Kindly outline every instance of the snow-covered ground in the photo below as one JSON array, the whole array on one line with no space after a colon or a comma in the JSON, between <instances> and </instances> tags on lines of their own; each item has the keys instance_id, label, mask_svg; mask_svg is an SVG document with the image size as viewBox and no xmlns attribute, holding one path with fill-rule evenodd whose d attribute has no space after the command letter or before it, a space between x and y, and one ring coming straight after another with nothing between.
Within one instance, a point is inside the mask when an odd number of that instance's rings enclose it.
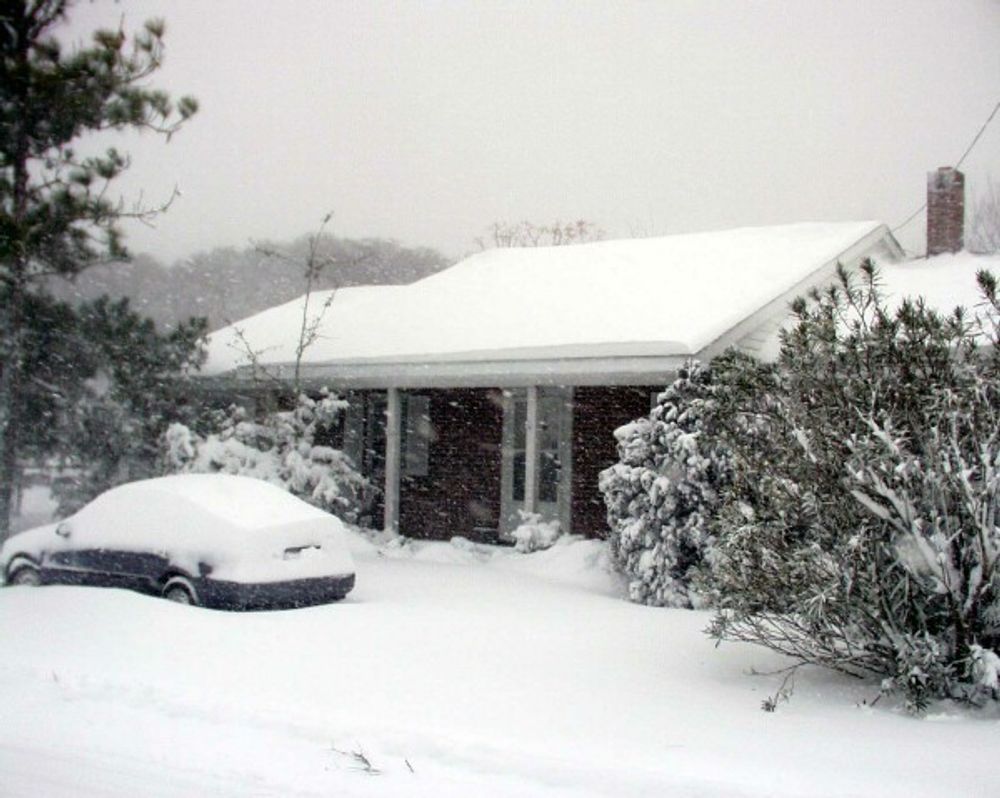
<instances>
[{"instance_id":1,"label":"snow-covered ground","mask_svg":"<svg viewBox=\"0 0 1000 798\"><path fill-rule=\"evenodd\" d=\"M782 677L750 674L782 667L780 658L750 646L714 646L702 633L707 614L640 607L621 600L598 543L574 541L528 555L466 544L432 543L380 548L352 535L359 586L342 604L283 612L227 615L115 590L60 587L0 589L0 796L401 796L995 796L1000 794L999 717L941 707L918 721L885 704L863 706L877 694L873 685L815 670L798 672L792 698L770 714L759 709L762 700L777 690Z\"/></svg>"}]
</instances>

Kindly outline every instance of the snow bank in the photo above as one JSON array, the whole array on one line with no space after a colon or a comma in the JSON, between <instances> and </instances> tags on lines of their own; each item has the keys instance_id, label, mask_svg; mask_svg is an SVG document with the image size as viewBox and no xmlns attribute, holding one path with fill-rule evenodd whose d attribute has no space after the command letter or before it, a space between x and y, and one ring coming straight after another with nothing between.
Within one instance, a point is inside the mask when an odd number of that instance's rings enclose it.
<instances>
[{"instance_id":1,"label":"snow bank","mask_svg":"<svg viewBox=\"0 0 1000 798\"><path fill-rule=\"evenodd\" d=\"M125 592L72 588L0 590L0 695L5 719L0 728L0 769L5 797L90 798L142 795L289 796L573 796L583 798L618 796L866 796L920 798L944 795L995 796L998 721L942 705L925 721L908 718L882 702L873 709L861 703L878 695L877 686L806 667L796 675L793 698L772 714L760 711L761 700L777 691L784 675L752 676L750 670L774 671L785 661L757 648L729 643L717 649L702 632L707 614L640 607L585 583L603 575L593 541L561 540L549 550L533 554L444 543L358 549L358 588L340 604L282 613L232 614L195 610Z\"/></svg>"}]
</instances>

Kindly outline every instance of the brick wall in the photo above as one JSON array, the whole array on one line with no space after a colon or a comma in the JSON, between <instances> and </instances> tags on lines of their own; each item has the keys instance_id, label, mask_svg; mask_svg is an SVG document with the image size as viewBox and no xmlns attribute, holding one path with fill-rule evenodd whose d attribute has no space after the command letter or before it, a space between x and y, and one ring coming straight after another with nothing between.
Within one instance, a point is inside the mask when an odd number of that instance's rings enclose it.
<instances>
[{"instance_id":1,"label":"brick wall","mask_svg":"<svg viewBox=\"0 0 1000 798\"><path fill-rule=\"evenodd\" d=\"M648 414L651 407L651 395L663 390L663 386L643 387L579 387L574 389L572 501L572 532L590 537L604 537L607 528L605 506L597 486L599 472L617 461L616 444L613 433L617 427Z\"/></svg>"},{"instance_id":2,"label":"brick wall","mask_svg":"<svg viewBox=\"0 0 1000 798\"><path fill-rule=\"evenodd\" d=\"M495 539L500 517L502 421L503 417L500 391L487 389L451 389L408 392L430 398L429 412L433 434L429 446L428 475L419 477L402 477L400 531L407 536L417 538L446 539L458 535L487 542Z\"/></svg>"},{"instance_id":3,"label":"brick wall","mask_svg":"<svg viewBox=\"0 0 1000 798\"><path fill-rule=\"evenodd\" d=\"M957 170L949 167L942 167L928 174L927 185L927 256L960 251L963 247L964 217L964 175Z\"/></svg>"}]
</instances>

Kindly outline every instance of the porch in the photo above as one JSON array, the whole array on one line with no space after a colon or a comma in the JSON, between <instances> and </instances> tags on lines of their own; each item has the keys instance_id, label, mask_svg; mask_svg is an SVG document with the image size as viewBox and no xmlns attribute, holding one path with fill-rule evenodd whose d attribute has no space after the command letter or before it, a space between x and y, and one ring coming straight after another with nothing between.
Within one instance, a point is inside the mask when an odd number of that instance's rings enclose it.
<instances>
[{"instance_id":1,"label":"porch","mask_svg":"<svg viewBox=\"0 0 1000 798\"><path fill-rule=\"evenodd\" d=\"M413 538L446 539L458 534L480 542L505 542L519 522L521 511L538 513L545 520L559 520L562 529L590 537L602 537L606 512L597 487L598 473L616 459L613 429L648 412L656 387L612 386L529 386L521 388L458 388L365 390L348 393L349 408L344 419L343 448L367 477L384 489L369 521Z\"/></svg>"}]
</instances>

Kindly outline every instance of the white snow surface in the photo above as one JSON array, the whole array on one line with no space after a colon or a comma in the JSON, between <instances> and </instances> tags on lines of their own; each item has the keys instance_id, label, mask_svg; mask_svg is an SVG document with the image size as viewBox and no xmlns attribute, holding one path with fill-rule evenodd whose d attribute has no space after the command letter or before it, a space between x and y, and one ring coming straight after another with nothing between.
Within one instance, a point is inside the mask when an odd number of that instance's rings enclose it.
<instances>
[{"instance_id":1,"label":"white snow surface","mask_svg":"<svg viewBox=\"0 0 1000 798\"><path fill-rule=\"evenodd\" d=\"M984 301L977 284L976 275L981 270L989 271L1000 280L1000 255L976 255L965 251L896 263L878 263L881 278L880 291L892 306L906 298L924 297L929 305L943 313L951 313L958 305L973 314L981 310Z\"/></svg>"},{"instance_id":2,"label":"white snow surface","mask_svg":"<svg viewBox=\"0 0 1000 798\"><path fill-rule=\"evenodd\" d=\"M992 329L986 321L988 310L977 282L977 273L982 270L989 271L1000 280L1000 255L980 255L964 252L889 263L885 259L873 258L878 269L877 290L889 309L897 308L903 300L922 298L928 306L945 315L950 315L958 306L964 309L970 322L976 317L984 322L984 330ZM757 354L764 360L776 360L780 351L780 337L776 329L768 338ZM781 326L787 329L795 323L790 315Z\"/></svg>"},{"instance_id":3,"label":"white snow surface","mask_svg":"<svg viewBox=\"0 0 1000 798\"><path fill-rule=\"evenodd\" d=\"M275 485L247 477L221 474L183 474L127 483L102 494L65 521L71 531L68 539L57 535L54 523L10 537L0 549L0 568L18 552L37 556L37 552L95 548L162 553L174 564L195 575L201 562L213 566L213 578L243 582L268 582L353 573L353 563L343 541L344 527L340 520L304 502ZM293 558L285 557L285 549L317 545L318 552L304 552Z\"/></svg>"},{"instance_id":4,"label":"white snow surface","mask_svg":"<svg viewBox=\"0 0 1000 798\"><path fill-rule=\"evenodd\" d=\"M659 355L692 355L879 228L875 221L825 224L814 223L590 243L560 247L494 249L473 255L452 267L410 285L340 289L322 318L319 339L305 351L303 363L405 359L427 360L486 357L531 357L531 351L595 354L630 354L629 345L654 345ZM262 366L292 362L303 318L303 297L214 332L209 339L205 374L220 374L249 362L248 349ZM311 296L307 318L315 319L331 294L325 291Z\"/></svg>"},{"instance_id":5,"label":"white snow surface","mask_svg":"<svg viewBox=\"0 0 1000 798\"><path fill-rule=\"evenodd\" d=\"M525 554L463 542L379 546L350 533L359 584L347 600L333 605L274 613L230 614L189 608L117 590L60 587L0 589L0 703L0 793L7 798L79 798L235 796L529 796L778 796L996 796L1000 726L996 711L977 713L940 704L921 720L908 717L884 699L875 708L861 703L876 696L877 686L807 667L797 672L793 697L771 713L760 711L760 701L778 691L783 675L751 675L750 670L773 671L787 663L762 649L727 643L717 649L702 633L708 614L637 606L620 599L620 586L607 570L601 543L564 537L547 551Z\"/></svg>"}]
</instances>

